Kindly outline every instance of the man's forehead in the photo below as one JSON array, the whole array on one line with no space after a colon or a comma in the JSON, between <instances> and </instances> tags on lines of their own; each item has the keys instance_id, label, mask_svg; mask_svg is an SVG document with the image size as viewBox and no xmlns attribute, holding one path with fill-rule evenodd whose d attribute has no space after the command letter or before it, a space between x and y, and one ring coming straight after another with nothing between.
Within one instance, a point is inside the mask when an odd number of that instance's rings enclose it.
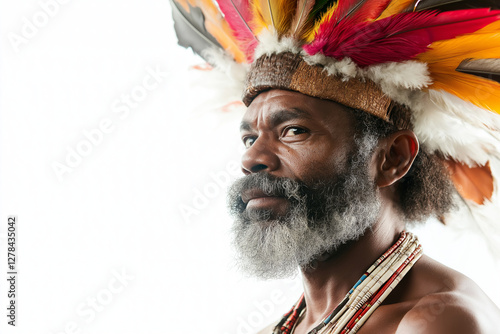
<instances>
[{"instance_id":1,"label":"man's forehead","mask_svg":"<svg viewBox=\"0 0 500 334\"><path fill-rule=\"evenodd\" d=\"M243 117L242 125L252 123L259 120L264 120L273 123L278 120L297 118L306 118L320 121L323 119L335 119L341 117L349 117L350 112L348 108L332 101L311 97L298 92L276 89L272 89L261 93L253 100Z\"/></svg>"}]
</instances>

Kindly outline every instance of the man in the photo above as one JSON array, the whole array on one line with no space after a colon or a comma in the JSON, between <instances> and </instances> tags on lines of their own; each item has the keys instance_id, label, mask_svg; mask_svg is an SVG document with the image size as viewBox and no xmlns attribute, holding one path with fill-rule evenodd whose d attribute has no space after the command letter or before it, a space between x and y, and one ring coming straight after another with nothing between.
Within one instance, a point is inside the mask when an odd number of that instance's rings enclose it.
<instances>
[{"instance_id":1,"label":"man","mask_svg":"<svg viewBox=\"0 0 500 334\"><path fill-rule=\"evenodd\" d=\"M215 62L203 51L207 45L222 46L236 61L249 63L242 100L248 107L241 124L241 137L246 149L242 162L244 177L233 185L229 194L230 207L235 219L235 244L239 252L242 269L263 278L286 277L300 268L304 281L304 294L284 317L260 333L499 333L500 311L476 285L467 278L425 256L417 238L404 230L407 224L424 221L431 216L444 220L459 196L473 211L489 205L493 197L494 175L490 167L499 151L500 119L493 112L500 110L499 59L494 59L500 52L500 12L481 7L499 7L488 1L397 0L264 2L218 0L218 4L194 1L175 3L179 39L186 45L185 30L201 25L207 30L197 29L202 44L191 46Z\"/></svg>"},{"instance_id":2,"label":"man","mask_svg":"<svg viewBox=\"0 0 500 334\"><path fill-rule=\"evenodd\" d=\"M242 121L242 140L247 148L242 161L242 169L247 176L234 185L231 195L233 212L236 216L236 244L242 255L242 266L248 271L265 278L282 276L293 272L297 265L301 266L307 311L294 330L295 334L308 333L338 305L357 280L376 259L398 239L405 226L405 213L401 208L400 187L417 155L418 142L413 132L406 130L395 131L379 139L374 133L377 119L362 120L366 115L330 101L309 97L299 93L281 90L270 90L260 94L249 107ZM358 333L497 333L500 316L498 309L471 280L424 255L413 267L393 292L373 314ZM441 214L451 207L451 186L444 177L443 168L438 163L427 162L427 167L437 168L423 189L421 204L428 207L427 214ZM272 333L273 325L259 333Z\"/></svg>"}]
</instances>

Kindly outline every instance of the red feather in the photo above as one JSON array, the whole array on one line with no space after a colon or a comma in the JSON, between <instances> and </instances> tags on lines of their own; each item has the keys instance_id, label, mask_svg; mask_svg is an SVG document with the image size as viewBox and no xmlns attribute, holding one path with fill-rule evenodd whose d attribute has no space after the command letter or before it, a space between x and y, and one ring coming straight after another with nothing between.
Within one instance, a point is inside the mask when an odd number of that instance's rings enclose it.
<instances>
[{"instance_id":1,"label":"red feather","mask_svg":"<svg viewBox=\"0 0 500 334\"><path fill-rule=\"evenodd\" d=\"M333 14L331 18L335 22L339 22L345 18L350 16L357 8L358 7L363 4L367 0L339 0L338 3L337 8Z\"/></svg>"},{"instance_id":2,"label":"red feather","mask_svg":"<svg viewBox=\"0 0 500 334\"><path fill-rule=\"evenodd\" d=\"M248 0L217 0L220 9L224 15L226 20L234 34L235 38L239 41L244 53L249 61L251 61L253 56L254 51L258 43L258 41L253 32L249 24L252 20L253 15L250 8Z\"/></svg>"},{"instance_id":3,"label":"red feather","mask_svg":"<svg viewBox=\"0 0 500 334\"><path fill-rule=\"evenodd\" d=\"M376 1L364 0L347 0L341 1L339 0L337 9L335 11L332 16L332 19L338 23L343 20L352 18L352 22L356 22L369 21L374 19L378 17L388 5L391 0L380 0Z\"/></svg>"},{"instance_id":4,"label":"red feather","mask_svg":"<svg viewBox=\"0 0 500 334\"><path fill-rule=\"evenodd\" d=\"M358 22L367 21L371 21L379 17L383 11L387 8L389 4L392 0L382 0L378 1L366 1L353 15L354 21Z\"/></svg>"},{"instance_id":5,"label":"red feather","mask_svg":"<svg viewBox=\"0 0 500 334\"><path fill-rule=\"evenodd\" d=\"M365 67L374 64L389 62L398 62L410 59L421 53L426 51L430 44L436 41L450 39L460 35L474 32L495 21L500 20L500 11L492 11L488 9L474 9L439 13L432 11L399 14L371 23L365 22L357 23L353 20L344 20L336 24L330 20L322 24L314 42L303 47L311 55L320 52L327 56L339 59L349 57L360 66Z\"/></svg>"}]
</instances>

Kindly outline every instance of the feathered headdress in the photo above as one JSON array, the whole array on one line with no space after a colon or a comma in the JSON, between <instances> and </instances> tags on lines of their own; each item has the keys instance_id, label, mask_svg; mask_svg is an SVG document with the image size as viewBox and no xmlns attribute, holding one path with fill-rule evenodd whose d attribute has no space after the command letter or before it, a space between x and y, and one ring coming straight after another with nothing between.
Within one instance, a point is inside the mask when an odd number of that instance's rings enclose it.
<instances>
[{"instance_id":1,"label":"feathered headdress","mask_svg":"<svg viewBox=\"0 0 500 334\"><path fill-rule=\"evenodd\" d=\"M234 0L172 0L176 31L181 45L190 46L203 57L205 49L221 48L236 62L248 65L242 101L247 105L262 91L272 88L279 88L297 91L308 95L332 100L353 108L360 109L388 121L392 103L397 103L410 109L413 129L422 145L432 152L438 152L443 158L458 191L470 208L488 204L495 194L496 184L491 169L498 164L500 156L500 12L499 0Z\"/></svg>"}]
</instances>

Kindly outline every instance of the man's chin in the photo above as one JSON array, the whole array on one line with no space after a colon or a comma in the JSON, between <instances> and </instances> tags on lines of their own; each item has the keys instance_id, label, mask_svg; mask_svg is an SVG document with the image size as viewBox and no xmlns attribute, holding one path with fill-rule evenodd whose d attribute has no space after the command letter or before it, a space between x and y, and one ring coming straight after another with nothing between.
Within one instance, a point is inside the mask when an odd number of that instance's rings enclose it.
<instances>
[{"instance_id":1,"label":"man's chin","mask_svg":"<svg viewBox=\"0 0 500 334\"><path fill-rule=\"evenodd\" d=\"M258 226L261 230L267 230L277 225L283 223L277 219L268 218L266 219L262 219L248 220L248 223L251 224Z\"/></svg>"}]
</instances>

